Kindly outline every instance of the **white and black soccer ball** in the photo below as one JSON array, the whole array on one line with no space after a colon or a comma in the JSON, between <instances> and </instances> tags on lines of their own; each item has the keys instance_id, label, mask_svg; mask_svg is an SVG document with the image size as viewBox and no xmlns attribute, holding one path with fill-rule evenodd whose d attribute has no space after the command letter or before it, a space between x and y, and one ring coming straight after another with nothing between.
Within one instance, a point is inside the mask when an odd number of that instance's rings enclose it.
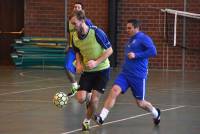
<instances>
[{"instance_id":1,"label":"white and black soccer ball","mask_svg":"<svg viewBox=\"0 0 200 134\"><path fill-rule=\"evenodd\" d=\"M53 98L53 102L57 107L62 108L67 104L68 100L68 96L63 92L59 92L55 94Z\"/></svg>"}]
</instances>

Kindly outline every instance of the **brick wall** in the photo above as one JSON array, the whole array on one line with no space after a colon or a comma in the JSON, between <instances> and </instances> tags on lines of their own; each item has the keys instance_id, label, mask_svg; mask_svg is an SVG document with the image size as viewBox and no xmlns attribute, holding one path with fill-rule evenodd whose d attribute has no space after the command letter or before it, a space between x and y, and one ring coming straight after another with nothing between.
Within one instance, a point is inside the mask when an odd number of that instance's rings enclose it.
<instances>
[{"instance_id":1,"label":"brick wall","mask_svg":"<svg viewBox=\"0 0 200 134\"><path fill-rule=\"evenodd\" d=\"M174 15L167 14L167 24L166 35L164 38L164 13L159 10L161 9L168 8L183 11L184 7L184 0L119 0L118 3L118 19L117 26L118 24L117 33L117 53L118 55L117 61L119 66L122 63L124 50L124 44L127 39L127 35L125 32L125 28L127 20L133 18L137 18L141 20L143 24L141 30L145 32L152 37L156 45L158 53L157 57L150 60L150 68L161 69L176 69L181 70L184 64L185 70L200 70L200 56L199 52L200 46L200 20L190 19L186 18L186 45L187 49L183 49L181 48L183 40L183 17L178 17L177 34L177 45L175 48L173 45L173 27ZM64 31L65 26L64 21L65 0L25 0L25 35L30 36L37 36L60 37L64 37ZM102 28L107 32L108 30L108 0L81 0L85 6L86 13L87 17L91 19L94 24ZM187 1L187 11L189 12L200 13L200 1L198 0ZM71 12L75 0L67 0L67 9L68 17Z\"/></svg>"},{"instance_id":2,"label":"brick wall","mask_svg":"<svg viewBox=\"0 0 200 134\"><path fill-rule=\"evenodd\" d=\"M30 36L38 36L57 37L65 37L65 33L64 35L65 29L65 0L26 0L25 3L25 35ZM107 10L108 5L108 1L106 0L100 0L102 1L96 0L81 0L84 5L86 12L87 17L91 19L93 23L97 25L107 31L108 27L108 8ZM67 9L68 17L72 11L73 5L75 1L73 0L66 0L68 8Z\"/></svg>"},{"instance_id":3,"label":"brick wall","mask_svg":"<svg viewBox=\"0 0 200 134\"><path fill-rule=\"evenodd\" d=\"M95 25L96 25L101 28L106 32L108 31L108 0L81 0L81 2L82 2L84 6L84 10L86 11L86 16L90 19L91 19L94 24ZM75 3L75 0L68 0L68 7L69 7L67 11L68 13L68 15L72 12L74 3Z\"/></svg>"},{"instance_id":4,"label":"brick wall","mask_svg":"<svg viewBox=\"0 0 200 134\"><path fill-rule=\"evenodd\" d=\"M125 31L125 27L127 20L132 18L136 18L141 20L143 24L141 30L145 32L152 37L156 45L158 53L157 57L150 60L150 67L158 69L166 69L181 70L184 64L185 70L200 70L200 56L199 52L200 46L200 20L190 19L186 19L186 45L188 49L183 49L181 48L183 40L183 17L178 17L177 30L177 45L175 48L173 45L174 15L167 14L167 30L166 34L168 35L164 39L164 13L160 11L160 9L167 8L183 11L184 9L184 0L142 0L144 1L138 0L119 0L118 21L118 57L118 61L120 64L123 59L123 54L124 44L127 39ZM196 0L187 3L187 11L190 12L200 13L200 1Z\"/></svg>"},{"instance_id":5,"label":"brick wall","mask_svg":"<svg viewBox=\"0 0 200 134\"><path fill-rule=\"evenodd\" d=\"M187 25L186 34L187 38L186 39L186 46L187 46L192 49L194 49L193 51L189 49L190 50L186 50L185 65L185 69L188 70L200 70L200 19L186 19L186 27ZM188 1L187 6L187 10L191 12L200 14L200 1L198 0L194 0L192 1Z\"/></svg>"},{"instance_id":6,"label":"brick wall","mask_svg":"<svg viewBox=\"0 0 200 134\"><path fill-rule=\"evenodd\" d=\"M38 36L57 37L64 37L64 8L64 0L25 0L25 21L24 25L25 29L25 35L28 36Z\"/></svg>"}]
</instances>

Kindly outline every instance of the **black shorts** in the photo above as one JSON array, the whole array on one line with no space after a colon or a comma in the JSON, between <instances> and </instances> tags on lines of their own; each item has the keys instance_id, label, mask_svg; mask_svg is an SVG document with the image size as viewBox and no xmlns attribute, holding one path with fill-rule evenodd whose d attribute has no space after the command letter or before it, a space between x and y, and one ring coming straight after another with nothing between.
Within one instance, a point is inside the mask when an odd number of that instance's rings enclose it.
<instances>
[{"instance_id":1,"label":"black shorts","mask_svg":"<svg viewBox=\"0 0 200 134\"><path fill-rule=\"evenodd\" d=\"M104 91L106 87L107 83L109 79L110 72L110 68L107 69L99 71L91 72L86 72L82 73L79 81L80 88L78 89L79 91L82 90L89 92L93 91L91 90L96 90L101 93L104 93Z\"/></svg>"}]
</instances>

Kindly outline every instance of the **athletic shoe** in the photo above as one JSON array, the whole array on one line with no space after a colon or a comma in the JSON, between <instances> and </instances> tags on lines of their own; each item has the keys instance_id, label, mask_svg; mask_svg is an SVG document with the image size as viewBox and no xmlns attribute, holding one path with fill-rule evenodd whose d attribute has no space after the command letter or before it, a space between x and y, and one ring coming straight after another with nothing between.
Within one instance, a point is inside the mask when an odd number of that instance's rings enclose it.
<instances>
[{"instance_id":1,"label":"athletic shoe","mask_svg":"<svg viewBox=\"0 0 200 134\"><path fill-rule=\"evenodd\" d=\"M80 86L76 87L71 87L71 92L66 95L69 97L71 97L75 95L76 94L79 87Z\"/></svg>"},{"instance_id":2,"label":"athletic shoe","mask_svg":"<svg viewBox=\"0 0 200 134\"><path fill-rule=\"evenodd\" d=\"M156 108L156 109L158 113L158 114L157 118L155 118L153 119L154 123L157 127L158 124L159 126L161 113L160 109Z\"/></svg>"},{"instance_id":3,"label":"athletic shoe","mask_svg":"<svg viewBox=\"0 0 200 134\"><path fill-rule=\"evenodd\" d=\"M89 131L90 127L90 124L87 122L83 122L82 125L82 131Z\"/></svg>"},{"instance_id":4,"label":"athletic shoe","mask_svg":"<svg viewBox=\"0 0 200 134\"><path fill-rule=\"evenodd\" d=\"M99 125L102 125L104 121L102 119L100 115L95 115L94 118L95 122Z\"/></svg>"}]
</instances>

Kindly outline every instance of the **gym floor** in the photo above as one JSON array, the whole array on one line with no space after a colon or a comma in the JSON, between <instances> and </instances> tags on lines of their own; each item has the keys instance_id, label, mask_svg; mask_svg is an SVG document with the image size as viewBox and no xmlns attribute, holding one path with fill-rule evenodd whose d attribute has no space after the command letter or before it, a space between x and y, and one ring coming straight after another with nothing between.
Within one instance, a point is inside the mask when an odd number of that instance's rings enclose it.
<instances>
[{"instance_id":1,"label":"gym floor","mask_svg":"<svg viewBox=\"0 0 200 134\"><path fill-rule=\"evenodd\" d=\"M52 98L55 93L59 91L69 92L70 84L67 78L66 78L64 70L60 69L19 69L2 67L0 70L0 134L80 134L84 133L91 134L134 134L132 133L142 134L199 134L200 130L200 72L187 72L175 71L153 70L149 70L149 77L147 86L146 99L152 103L156 107L158 107L162 110L160 126L156 127L154 126L151 115L145 111L137 107L130 91L119 97L115 106L111 111L103 126L97 126L92 120L91 129L89 132L81 132L81 124L85 116L85 105L78 104L75 98L71 98L65 108L61 109L57 108L52 102ZM107 88L110 89L113 81L119 69L113 69L111 72L111 78ZM102 97L100 102L99 111L108 92L107 92Z\"/></svg>"}]
</instances>

